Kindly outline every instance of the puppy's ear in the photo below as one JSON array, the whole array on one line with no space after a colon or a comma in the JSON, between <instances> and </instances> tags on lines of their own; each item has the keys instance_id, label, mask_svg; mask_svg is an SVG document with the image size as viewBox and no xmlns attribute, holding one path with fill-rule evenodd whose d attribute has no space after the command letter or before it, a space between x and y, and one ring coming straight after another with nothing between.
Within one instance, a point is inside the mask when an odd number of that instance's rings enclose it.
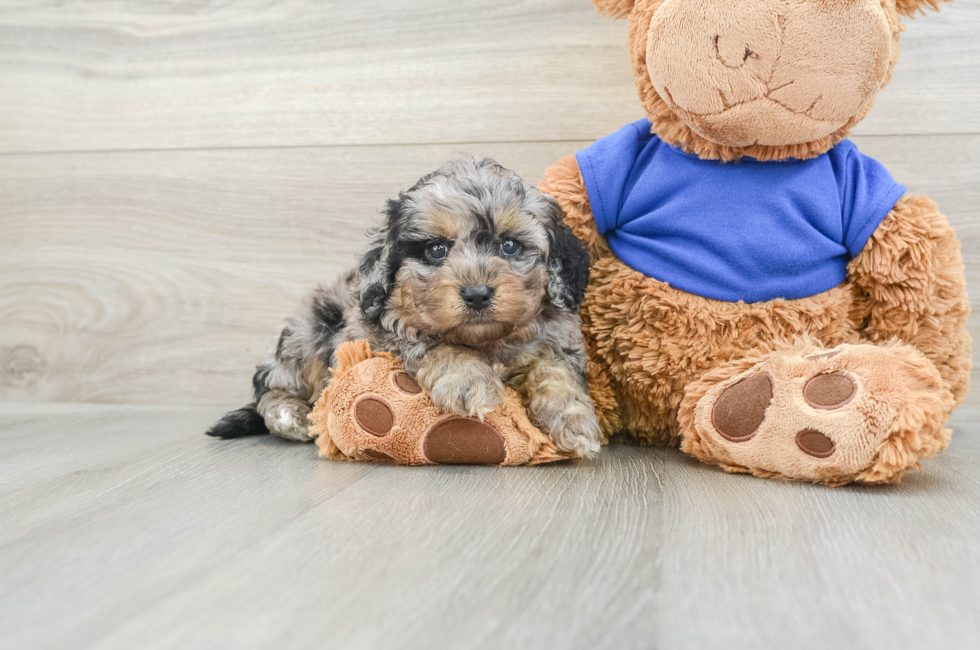
<instances>
[{"instance_id":1,"label":"puppy's ear","mask_svg":"<svg viewBox=\"0 0 980 650\"><path fill-rule=\"evenodd\" d=\"M896 7L899 12L909 17L914 17L916 13L925 13L925 8L930 8L938 12L940 2L947 2L952 0L896 0Z\"/></svg>"},{"instance_id":2,"label":"puppy's ear","mask_svg":"<svg viewBox=\"0 0 980 650\"><path fill-rule=\"evenodd\" d=\"M392 268L391 250L394 237L397 231L397 225L400 221L404 199L402 195L398 199L388 200L385 223L371 234L370 241L359 266L360 278L360 308L363 318L368 322L376 326L380 325L386 305L391 293L397 268Z\"/></svg>"},{"instance_id":3,"label":"puppy's ear","mask_svg":"<svg viewBox=\"0 0 980 650\"><path fill-rule=\"evenodd\" d=\"M547 289L549 298L553 304L570 312L577 312L584 299L589 277L589 255L584 243L575 236L571 230L563 221L564 214L554 199L548 195L553 213L553 217L548 227L549 233L549 251L547 263L549 280Z\"/></svg>"},{"instance_id":4,"label":"puppy's ear","mask_svg":"<svg viewBox=\"0 0 980 650\"><path fill-rule=\"evenodd\" d=\"M623 18L629 15L635 4L635 0L592 0L592 2L598 12L604 16L616 19Z\"/></svg>"}]
</instances>

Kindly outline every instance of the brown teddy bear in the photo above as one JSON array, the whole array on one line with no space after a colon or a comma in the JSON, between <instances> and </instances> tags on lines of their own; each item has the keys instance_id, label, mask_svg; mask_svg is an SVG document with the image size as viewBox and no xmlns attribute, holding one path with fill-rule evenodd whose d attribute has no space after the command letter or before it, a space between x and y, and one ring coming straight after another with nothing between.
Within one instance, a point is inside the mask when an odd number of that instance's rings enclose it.
<instances>
[{"instance_id":1,"label":"brown teddy bear","mask_svg":"<svg viewBox=\"0 0 980 650\"><path fill-rule=\"evenodd\" d=\"M928 197L906 194L882 165L862 154L845 136L868 112L879 89L888 82L898 57L902 17L938 3L932 0L592 0L600 13L615 18L628 17L631 62L647 120L630 125L549 169L541 189L557 197L572 229L591 249L591 278L582 312L590 357L591 390L605 433L641 443L677 445L703 461L736 472L838 485L849 482L892 483L948 443L947 420L968 392L971 357L966 321L969 308L959 241L947 220Z\"/></svg>"}]
</instances>

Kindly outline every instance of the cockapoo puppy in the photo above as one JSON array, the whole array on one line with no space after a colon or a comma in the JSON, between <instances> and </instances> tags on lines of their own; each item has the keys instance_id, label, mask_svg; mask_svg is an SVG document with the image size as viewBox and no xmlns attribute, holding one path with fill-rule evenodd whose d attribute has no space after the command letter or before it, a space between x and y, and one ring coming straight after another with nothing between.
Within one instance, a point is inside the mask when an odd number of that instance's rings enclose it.
<instances>
[{"instance_id":1,"label":"cockapoo puppy","mask_svg":"<svg viewBox=\"0 0 980 650\"><path fill-rule=\"evenodd\" d=\"M359 266L333 284L316 289L295 316L284 325L272 360L257 369L254 379L255 403L226 415L207 434L224 438L270 432L293 440L310 440L306 416L328 382L335 348L343 342L365 338L373 349L395 353L440 408L456 415L483 417L501 402L505 384L522 394L530 419L564 451L584 456L599 450L601 433L586 381L586 357L579 313L588 279L589 256L581 243L562 222L563 215L556 201L526 184L517 174L488 159L453 160L388 202L385 223L373 233Z\"/></svg>"}]
</instances>

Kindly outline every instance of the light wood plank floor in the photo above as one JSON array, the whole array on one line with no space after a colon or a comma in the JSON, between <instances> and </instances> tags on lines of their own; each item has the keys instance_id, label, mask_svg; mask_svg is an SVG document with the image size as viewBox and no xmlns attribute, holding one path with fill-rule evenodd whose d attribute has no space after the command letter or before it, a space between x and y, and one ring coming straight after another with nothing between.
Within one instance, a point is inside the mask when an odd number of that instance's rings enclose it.
<instances>
[{"instance_id":1,"label":"light wood plank floor","mask_svg":"<svg viewBox=\"0 0 980 650\"><path fill-rule=\"evenodd\" d=\"M301 294L351 265L385 200L455 154L487 154L537 182L552 163L642 115L628 64L625 23L598 18L588 0L250 0L158 2L6 0L0 4L0 649L67 648L530 648L980 648L980 394L956 414L952 446L897 487L832 489L724 475L671 450L613 446L595 461L536 468L398 468L321 462L311 447L267 438L219 443L200 434L223 411L248 400L250 371ZM895 76L853 139L913 191L932 195L959 231L975 306L970 331L980 336L980 111L980 3L961 0L909 22Z\"/></svg>"},{"instance_id":2,"label":"light wood plank floor","mask_svg":"<svg viewBox=\"0 0 980 650\"><path fill-rule=\"evenodd\" d=\"M263 437L222 443L199 434L221 411L213 408L7 405L0 410L0 477L0 646L7 648L563 648L567 649L688 648L975 648L980 646L980 553L980 421L973 412L961 411L950 449L896 487L832 489L729 475L700 465L676 450L613 446L594 462L527 468L444 467L423 469L318 461L312 446Z\"/></svg>"}]
</instances>

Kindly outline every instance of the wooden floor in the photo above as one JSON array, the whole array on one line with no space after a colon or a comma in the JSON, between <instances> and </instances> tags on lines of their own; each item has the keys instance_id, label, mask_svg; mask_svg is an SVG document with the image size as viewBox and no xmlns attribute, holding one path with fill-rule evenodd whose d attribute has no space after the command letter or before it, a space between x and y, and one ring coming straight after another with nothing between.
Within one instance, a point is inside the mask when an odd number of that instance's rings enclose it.
<instances>
[{"instance_id":1,"label":"wooden floor","mask_svg":"<svg viewBox=\"0 0 980 650\"><path fill-rule=\"evenodd\" d=\"M0 409L0 477L0 648L529 648L597 649L664 648L918 648L980 648L980 413L960 412L951 448L897 487L831 489L726 474L698 464L675 450L613 446L592 463L522 468L448 467L421 469L319 461L312 446L265 437L222 442L199 435L220 409L83 405L7 406Z\"/></svg>"},{"instance_id":2,"label":"wooden floor","mask_svg":"<svg viewBox=\"0 0 980 650\"><path fill-rule=\"evenodd\" d=\"M535 468L397 468L321 462L311 447L265 438L219 443L200 434L220 413L249 399L250 375L283 319L307 290L352 265L385 200L455 154L487 154L536 182L553 162L642 116L627 58L625 23L598 18L588 0L287 0L47 2L8 0L0 3L0 649L69 648L563 648L978 648L980 640L980 391L956 415L951 448L897 487L829 489L728 475L699 465L675 450L611 447L594 462ZM980 3L961 0L908 23L897 72L852 139L913 191L932 195L959 231L975 306L970 331L980 336L980 38Z\"/></svg>"}]
</instances>

